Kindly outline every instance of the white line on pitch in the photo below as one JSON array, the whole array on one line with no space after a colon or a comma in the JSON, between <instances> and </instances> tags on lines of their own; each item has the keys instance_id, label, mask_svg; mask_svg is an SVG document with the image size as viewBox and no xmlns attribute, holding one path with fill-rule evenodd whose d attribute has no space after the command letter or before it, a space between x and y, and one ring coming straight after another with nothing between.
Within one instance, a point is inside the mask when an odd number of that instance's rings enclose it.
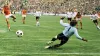
<instances>
[{"instance_id":1,"label":"white line on pitch","mask_svg":"<svg viewBox=\"0 0 100 56\"><path fill-rule=\"evenodd\" d=\"M34 27L36 26L28 25L11 25L14 26L26 26L30 27ZM42 27L54 28L55 27L47 26L39 26ZM58 28L58 27L62 27L60 26L54 26Z\"/></svg>"},{"instance_id":2,"label":"white line on pitch","mask_svg":"<svg viewBox=\"0 0 100 56\"><path fill-rule=\"evenodd\" d=\"M64 55L100 55L100 53L23 53L19 52L21 53L15 52L9 53L1 52L0 54L27 54L40 55L51 55L49 54L54 55L59 55L57 54Z\"/></svg>"},{"instance_id":3,"label":"white line on pitch","mask_svg":"<svg viewBox=\"0 0 100 56\"><path fill-rule=\"evenodd\" d=\"M18 39L27 40L25 39L23 39L23 37L19 38L0 38L0 40L20 40ZM26 39L28 40L40 41L45 41L50 40L52 39ZM100 41L100 40L87 40L90 41ZM69 40L76 41L75 39L71 39Z\"/></svg>"}]
</instances>

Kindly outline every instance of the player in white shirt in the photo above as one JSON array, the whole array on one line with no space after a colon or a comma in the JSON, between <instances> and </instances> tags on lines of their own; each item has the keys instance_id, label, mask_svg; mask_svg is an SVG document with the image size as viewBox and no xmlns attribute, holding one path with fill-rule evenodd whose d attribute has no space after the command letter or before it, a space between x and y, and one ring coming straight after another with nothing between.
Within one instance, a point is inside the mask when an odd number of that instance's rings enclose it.
<instances>
[{"instance_id":1,"label":"player in white shirt","mask_svg":"<svg viewBox=\"0 0 100 56\"><path fill-rule=\"evenodd\" d=\"M77 14L77 12L73 12L73 19Z\"/></svg>"},{"instance_id":2,"label":"player in white shirt","mask_svg":"<svg viewBox=\"0 0 100 56\"><path fill-rule=\"evenodd\" d=\"M73 11L72 13L70 9L67 13L67 17L69 24L72 19L73 17Z\"/></svg>"},{"instance_id":3,"label":"player in white shirt","mask_svg":"<svg viewBox=\"0 0 100 56\"><path fill-rule=\"evenodd\" d=\"M100 29L98 22L97 18L98 20L98 18L95 11L93 11L91 16L90 17L91 20L93 21L97 28L98 29L100 30Z\"/></svg>"},{"instance_id":4,"label":"player in white shirt","mask_svg":"<svg viewBox=\"0 0 100 56\"><path fill-rule=\"evenodd\" d=\"M74 9L73 14L73 18L75 18L77 14L77 9Z\"/></svg>"},{"instance_id":5,"label":"player in white shirt","mask_svg":"<svg viewBox=\"0 0 100 56\"><path fill-rule=\"evenodd\" d=\"M37 10L35 14L36 18L36 26L39 26L40 24L39 20L41 15L41 11L38 10L38 12Z\"/></svg>"},{"instance_id":6,"label":"player in white shirt","mask_svg":"<svg viewBox=\"0 0 100 56\"><path fill-rule=\"evenodd\" d=\"M77 29L76 27L75 29L75 27L77 23L77 21L75 20L73 20L69 23L71 24L65 23L63 23L63 19L65 18L61 18L60 23L61 25L65 27L65 28L62 33L59 34L53 38L52 39L52 40L47 43L49 45L45 46L46 50L47 49L59 47L66 43L73 34L75 34L75 36L79 39L87 42L87 40L86 39L81 37L82 36L79 36ZM57 40L61 40L60 44L52 45L50 46L49 44L53 43L53 42Z\"/></svg>"}]
</instances>

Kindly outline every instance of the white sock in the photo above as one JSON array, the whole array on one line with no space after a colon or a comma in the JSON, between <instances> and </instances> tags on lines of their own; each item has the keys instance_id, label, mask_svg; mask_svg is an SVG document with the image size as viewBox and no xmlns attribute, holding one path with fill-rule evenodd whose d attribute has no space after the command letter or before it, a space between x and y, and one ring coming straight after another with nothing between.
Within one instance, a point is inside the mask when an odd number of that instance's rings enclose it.
<instances>
[{"instance_id":1,"label":"white sock","mask_svg":"<svg viewBox=\"0 0 100 56\"><path fill-rule=\"evenodd\" d=\"M57 38L57 36L54 37Z\"/></svg>"},{"instance_id":2,"label":"white sock","mask_svg":"<svg viewBox=\"0 0 100 56\"><path fill-rule=\"evenodd\" d=\"M39 26L41 24L38 22L37 21L36 26Z\"/></svg>"},{"instance_id":3,"label":"white sock","mask_svg":"<svg viewBox=\"0 0 100 56\"><path fill-rule=\"evenodd\" d=\"M97 28L100 30L99 24L98 26L97 24Z\"/></svg>"}]
</instances>

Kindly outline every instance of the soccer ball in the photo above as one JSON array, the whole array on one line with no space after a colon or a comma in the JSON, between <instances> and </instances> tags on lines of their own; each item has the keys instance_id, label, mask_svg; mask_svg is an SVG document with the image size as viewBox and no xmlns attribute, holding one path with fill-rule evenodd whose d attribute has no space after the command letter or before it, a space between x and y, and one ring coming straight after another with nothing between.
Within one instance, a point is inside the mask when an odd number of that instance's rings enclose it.
<instances>
[{"instance_id":1,"label":"soccer ball","mask_svg":"<svg viewBox=\"0 0 100 56\"><path fill-rule=\"evenodd\" d=\"M23 35L23 31L22 30L18 30L17 29L16 34L18 37L22 37Z\"/></svg>"}]
</instances>

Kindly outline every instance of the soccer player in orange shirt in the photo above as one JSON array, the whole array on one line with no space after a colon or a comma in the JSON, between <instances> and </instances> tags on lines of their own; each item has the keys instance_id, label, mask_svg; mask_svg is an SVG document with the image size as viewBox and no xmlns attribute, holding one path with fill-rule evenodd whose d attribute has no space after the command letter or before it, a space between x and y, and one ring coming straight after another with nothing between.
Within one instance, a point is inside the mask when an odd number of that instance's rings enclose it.
<instances>
[{"instance_id":1,"label":"soccer player in orange shirt","mask_svg":"<svg viewBox=\"0 0 100 56\"><path fill-rule=\"evenodd\" d=\"M25 24L25 20L27 12L28 11L24 8L23 10L22 8L22 15L23 19L22 20L23 24Z\"/></svg>"},{"instance_id":2,"label":"soccer player in orange shirt","mask_svg":"<svg viewBox=\"0 0 100 56\"><path fill-rule=\"evenodd\" d=\"M98 12L96 13L98 14L96 14L98 18L99 22L100 20L100 11Z\"/></svg>"},{"instance_id":3,"label":"soccer player in orange shirt","mask_svg":"<svg viewBox=\"0 0 100 56\"><path fill-rule=\"evenodd\" d=\"M82 30L82 16L80 12L79 11L76 15L75 19L77 22L80 21L80 26ZM78 29L78 24L76 26Z\"/></svg>"},{"instance_id":4,"label":"soccer player in orange shirt","mask_svg":"<svg viewBox=\"0 0 100 56\"><path fill-rule=\"evenodd\" d=\"M15 19L16 19L14 15L12 13L11 15L10 7L13 1L12 1L9 3L5 4L3 8L3 12L5 16L7 24L7 26L10 32L10 26L9 19L10 17L13 18L13 21L16 22Z\"/></svg>"}]
</instances>

